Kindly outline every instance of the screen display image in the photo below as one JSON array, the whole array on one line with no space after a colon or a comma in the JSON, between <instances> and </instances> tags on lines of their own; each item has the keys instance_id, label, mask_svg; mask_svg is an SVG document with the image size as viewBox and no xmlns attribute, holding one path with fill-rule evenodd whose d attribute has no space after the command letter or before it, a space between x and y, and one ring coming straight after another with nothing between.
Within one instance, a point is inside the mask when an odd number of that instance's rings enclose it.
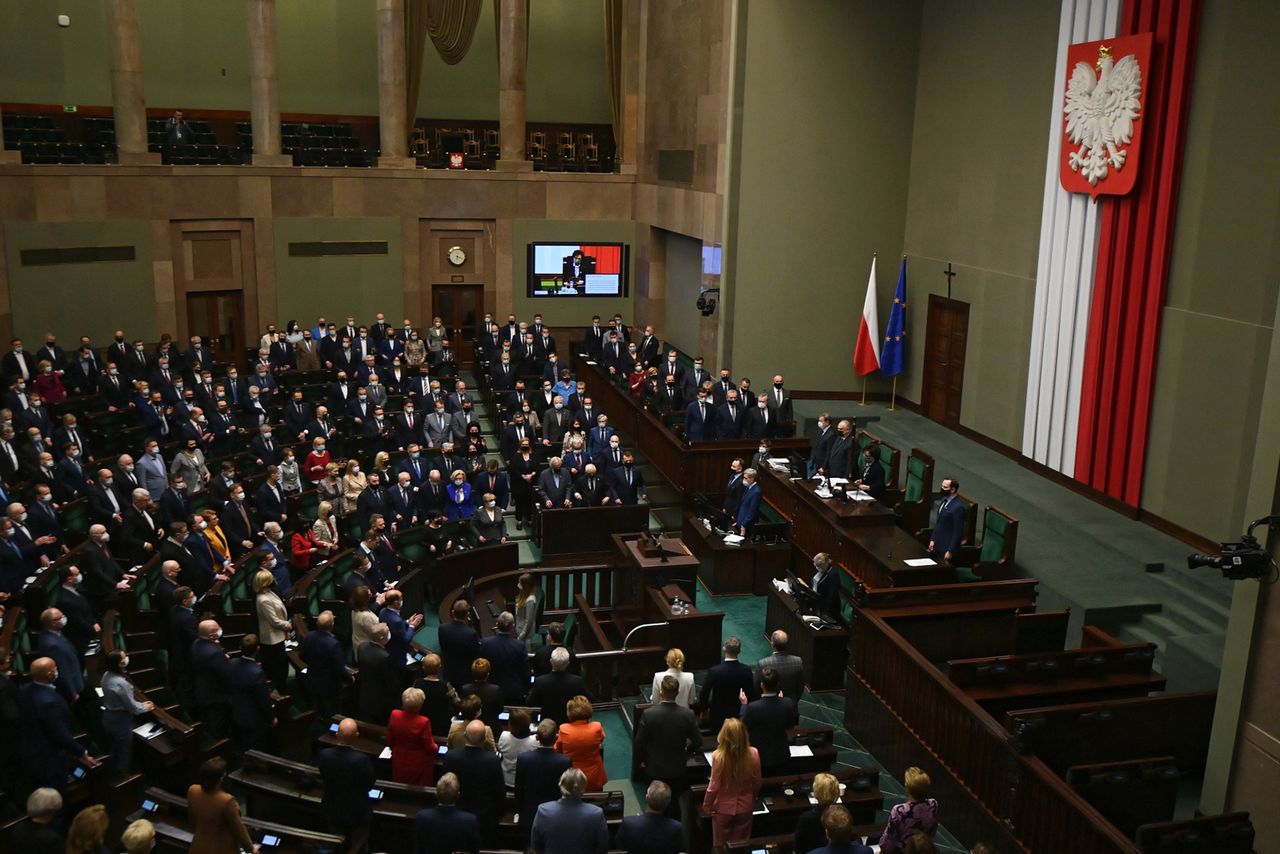
<instances>
[{"instance_id":1,"label":"screen display image","mask_svg":"<svg viewBox=\"0 0 1280 854\"><path fill-rule=\"evenodd\" d=\"M620 243L534 243L529 245L528 276L528 296L533 297L621 297L627 294L627 272L629 247Z\"/></svg>"}]
</instances>

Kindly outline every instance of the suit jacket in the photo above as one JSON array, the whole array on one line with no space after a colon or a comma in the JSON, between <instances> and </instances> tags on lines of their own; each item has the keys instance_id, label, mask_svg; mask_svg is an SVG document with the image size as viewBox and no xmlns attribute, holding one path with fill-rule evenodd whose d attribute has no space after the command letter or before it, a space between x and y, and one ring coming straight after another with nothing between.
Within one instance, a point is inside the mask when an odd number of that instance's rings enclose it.
<instances>
[{"instance_id":1,"label":"suit jacket","mask_svg":"<svg viewBox=\"0 0 1280 854\"><path fill-rule=\"evenodd\" d=\"M70 714L69 704L53 687L30 681L21 688L19 698L23 724L20 751L24 765L38 786L47 786L63 790L66 786L69 769L69 756L82 756L87 752L75 739L68 725Z\"/></svg>"},{"instance_id":2,"label":"suit jacket","mask_svg":"<svg viewBox=\"0 0 1280 854\"><path fill-rule=\"evenodd\" d=\"M754 669L755 681L759 682L764 668L771 667L777 672L779 679L779 689L783 696L799 702L804 692L805 680L803 660L798 656L787 653L775 652L758 661Z\"/></svg>"},{"instance_id":3,"label":"suit jacket","mask_svg":"<svg viewBox=\"0 0 1280 854\"><path fill-rule=\"evenodd\" d=\"M615 838L615 847L623 849L629 854L677 854L684 849L681 823L662 814L647 811L639 815L628 816L623 819Z\"/></svg>"},{"instance_id":4,"label":"suit jacket","mask_svg":"<svg viewBox=\"0 0 1280 854\"><path fill-rule=\"evenodd\" d=\"M536 482L537 500L544 505L549 499L552 503L552 508L560 508L569 495L573 483L573 479L566 468L562 467L558 474L559 485L556 484L557 476L549 467L538 474Z\"/></svg>"},{"instance_id":5,"label":"suit jacket","mask_svg":"<svg viewBox=\"0 0 1280 854\"><path fill-rule=\"evenodd\" d=\"M542 804L538 807L531 831L531 845L535 850L549 854L605 854L609 843L606 821L601 807L573 798L562 797L560 800Z\"/></svg>"},{"instance_id":6,"label":"suit jacket","mask_svg":"<svg viewBox=\"0 0 1280 854\"><path fill-rule=\"evenodd\" d=\"M837 434L831 445L825 467L825 473L827 477L848 478L852 472L855 444L852 434L847 437Z\"/></svg>"},{"instance_id":7,"label":"suit jacket","mask_svg":"<svg viewBox=\"0 0 1280 854\"><path fill-rule=\"evenodd\" d=\"M821 431L812 444L811 461L814 469L827 468L831 447L838 436L838 432L834 427L829 425L825 431Z\"/></svg>"},{"instance_id":8,"label":"suit jacket","mask_svg":"<svg viewBox=\"0 0 1280 854\"><path fill-rule=\"evenodd\" d=\"M519 814L519 823L523 837L527 840L538 806L559 799L559 777L572 766L572 759L550 747L539 747L519 755L516 760L515 793L516 810Z\"/></svg>"},{"instance_id":9,"label":"suit jacket","mask_svg":"<svg viewBox=\"0 0 1280 854\"><path fill-rule=\"evenodd\" d=\"M444 755L442 773L455 773L459 779L460 791L457 807L475 815L482 829L482 836L487 843L495 836L499 819L505 810L505 781L499 756L481 746L467 746L450 750Z\"/></svg>"},{"instance_id":10,"label":"suit jacket","mask_svg":"<svg viewBox=\"0 0 1280 854\"><path fill-rule=\"evenodd\" d=\"M859 463L857 469L854 473L856 479L865 487L868 494L878 501L883 499L886 489L886 472L878 459L874 459L869 463L863 458Z\"/></svg>"},{"instance_id":11,"label":"suit jacket","mask_svg":"<svg viewBox=\"0 0 1280 854\"><path fill-rule=\"evenodd\" d=\"M762 490L757 482L744 488L736 520L738 526L746 529L747 535L751 534L758 516Z\"/></svg>"},{"instance_id":12,"label":"suit jacket","mask_svg":"<svg viewBox=\"0 0 1280 854\"><path fill-rule=\"evenodd\" d=\"M475 815L453 806L437 806L419 811L414 819L414 854L454 854L458 852L478 853L482 843L479 824Z\"/></svg>"},{"instance_id":13,"label":"suit jacket","mask_svg":"<svg viewBox=\"0 0 1280 854\"><path fill-rule=\"evenodd\" d=\"M652 779L683 780L686 774L686 763L689 755L700 748L702 740L695 715L692 711L673 702L660 702L646 709L641 716L633 748L648 777Z\"/></svg>"},{"instance_id":14,"label":"suit jacket","mask_svg":"<svg viewBox=\"0 0 1280 854\"><path fill-rule=\"evenodd\" d=\"M242 729L264 731L270 728L273 716L270 682L266 673L257 661L240 657L227 660L226 673L233 720Z\"/></svg>"},{"instance_id":15,"label":"suit jacket","mask_svg":"<svg viewBox=\"0 0 1280 854\"><path fill-rule=\"evenodd\" d=\"M294 360L298 371L317 371L321 369L319 346L315 340L308 342L304 339L295 343L293 347Z\"/></svg>"},{"instance_id":16,"label":"suit jacket","mask_svg":"<svg viewBox=\"0 0 1280 854\"><path fill-rule=\"evenodd\" d=\"M535 677L526 700L528 705L540 707L540 717L560 721L565 720L567 702L574 697L580 695L591 699L591 695L582 677L568 672L551 672Z\"/></svg>"},{"instance_id":17,"label":"suit jacket","mask_svg":"<svg viewBox=\"0 0 1280 854\"><path fill-rule=\"evenodd\" d=\"M366 641L359 646L356 657L359 671L355 684L359 719L384 725L389 719L391 711L400 706L404 680L402 668L398 668L385 647L371 641Z\"/></svg>"},{"instance_id":18,"label":"suit jacket","mask_svg":"<svg viewBox=\"0 0 1280 854\"><path fill-rule=\"evenodd\" d=\"M642 471L637 467L633 467L629 473L625 466L616 468L609 472L607 478L615 495L620 503L626 505L636 505L640 496L647 493ZM628 482L628 474L630 474L630 482Z\"/></svg>"},{"instance_id":19,"label":"suit jacket","mask_svg":"<svg viewBox=\"0 0 1280 854\"><path fill-rule=\"evenodd\" d=\"M57 591L56 606L67 619L67 624L63 630L63 634L76 650L78 657L83 658L89 644L95 636L94 630L95 616L89 600L79 592L60 586Z\"/></svg>"},{"instance_id":20,"label":"suit jacket","mask_svg":"<svg viewBox=\"0 0 1280 854\"><path fill-rule=\"evenodd\" d=\"M967 521L967 504L957 496L943 499L940 503L931 539L934 543L934 553L940 556L950 552L955 557L962 542Z\"/></svg>"},{"instance_id":21,"label":"suit jacket","mask_svg":"<svg viewBox=\"0 0 1280 854\"><path fill-rule=\"evenodd\" d=\"M187 809L189 820L195 830L190 850L191 854L218 854L247 848L251 850L252 840L242 822L238 803L232 793L220 791L211 794L207 793L196 783L189 787L187 794Z\"/></svg>"},{"instance_id":22,"label":"suit jacket","mask_svg":"<svg viewBox=\"0 0 1280 854\"><path fill-rule=\"evenodd\" d=\"M476 631L469 624L452 621L441 625L438 632L443 668L443 678L457 689L471 681L471 665L480 654L480 638Z\"/></svg>"},{"instance_id":23,"label":"suit jacket","mask_svg":"<svg viewBox=\"0 0 1280 854\"><path fill-rule=\"evenodd\" d=\"M767 407L763 411L757 406L753 406L748 409L742 432L742 438L751 439L771 438L777 435L776 423L774 415Z\"/></svg>"},{"instance_id":24,"label":"suit jacket","mask_svg":"<svg viewBox=\"0 0 1280 854\"><path fill-rule=\"evenodd\" d=\"M590 476L584 472L576 481L574 485L574 492L581 496L581 502L583 506L592 507L602 506L605 498L612 498L612 491L602 473Z\"/></svg>"},{"instance_id":25,"label":"suit jacket","mask_svg":"<svg viewBox=\"0 0 1280 854\"><path fill-rule=\"evenodd\" d=\"M708 423L714 414L711 405L705 402L701 404L695 399L688 406L685 411L684 430L685 438L690 443L703 441L714 438L713 425ZM704 409L706 413L706 419L703 415Z\"/></svg>"},{"instance_id":26,"label":"suit jacket","mask_svg":"<svg viewBox=\"0 0 1280 854\"><path fill-rule=\"evenodd\" d=\"M476 538L483 537L486 544L499 543L507 534L506 525L501 508L494 508L492 519L487 508L479 508L469 520Z\"/></svg>"},{"instance_id":27,"label":"suit jacket","mask_svg":"<svg viewBox=\"0 0 1280 854\"><path fill-rule=\"evenodd\" d=\"M715 411L715 418L714 437L718 440L737 439L742 437L746 419L746 408L740 399L731 412L727 402L718 406Z\"/></svg>"},{"instance_id":28,"label":"suit jacket","mask_svg":"<svg viewBox=\"0 0 1280 854\"><path fill-rule=\"evenodd\" d=\"M823 613L833 617L839 617L841 613L840 590L840 585L838 573L842 571L839 567L833 565L818 582L814 587L819 600Z\"/></svg>"},{"instance_id":29,"label":"suit jacket","mask_svg":"<svg viewBox=\"0 0 1280 854\"><path fill-rule=\"evenodd\" d=\"M749 703L742 709L741 718L748 731L750 743L758 750L762 767L766 775L777 771L790 759L790 753L787 729L798 725L797 701L791 698L774 695L766 695Z\"/></svg>"},{"instance_id":30,"label":"suit jacket","mask_svg":"<svg viewBox=\"0 0 1280 854\"><path fill-rule=\"evenodd\" d=\"M589 457L595 457L602 453L607 453L609 449L609 439L616 434L614 428L606 425L603 429L596 423L588 430L586 451ZM587 422L583 421L584 427Z\"/></svg>"},{"instance_id":31,"label":"suit jacket","mask_svg":"<svg viewBox=\"0 0 1280 854\"><path fill-rule=\"evenodd\" d=\"M286 512L286 508L283 489L277 481L274 492L265 480L256 490L255 495L259 516L263 522L270 521L281 522Z\"/></svg>"},{"instance_id":32,"label":"suit jacket","mask_svg":"<svg viewBox=\"0 0 1280 854\"><path fill-rule=\"evenodd\" d=\"M307 669L302 678L309 694L334 700L340 696L342 686L353 684L353 676L346 667L346 659L338 640L329 632L314 630L307 634L300 645L299 654Z\"/></svg>"},{"instance_id":33,"label":"suit jacket","mask_svg":"<svg viewBox=\"0 0 1280 854\"><path fill-rule=\"evenodd\" d=\"M529 684L529 674L527 652L525 644L511 634L496 634L481 640L479 648L479 655L489 660L491 667L491 681L502 687L507 704L521 704Z\"/></svg>"},{"instance_id":34,"label":"suit jacket","mask_svg":"<svg viewBox=\"0 0 1280 854\"><path fill-rule=\"evenodd\" d=\"M322 809L329 819L330 826L344 834L368 825L372 819L373 802L368 796L368 791L375 786L376 781L372 761L368 755L346 746L335 746L322 749L317 756L316 763L323 786Z\"/></svg>"},{"instance_id":35,"label":"suit jacket","mask_svg":"<svg viewBox=\"0 0 1280 854\"><path fill-rule=\"evenodd\" d=\"M739 692L744 691L749 701L758 696L759 690L750 668L736 660L726 660L708 669L699 698L699 708L706 710L713 733L718 733L725 718L738 716L740 711Z\"/></svg>"},{"instance_id":36,"label":"suit jacket","mask_svg":"<svg viewBox=\"0 0 1280 854\"><path fill-rule=\"evenodd\" d=\"M53 659L58 665L58 678L55 684L58 692L70 705L84 691L85 685L83 669L74 645L64 636L45 630L37 635L37 650L39 654Z\"/></svg>"},{"instance_id":37,"label":"suit jacket","mask_svg":"<svg viewBox=\"0 0 1280 854\"><path fill-rule=\"evenodd\" d=\"M745 488L745 484L741 472L732 475L727 485L723 507L725 513L736 520Z\"/></svg>"},{"instance_id":38,"label":"suit jacket","mask_svg":"<svg viewBox=\"0 0 1280 854\"><path fill-rule=\"evenodd\" d=\"M191 645L190 664L194 677L196 700L197 704L202 707L228 703L228 659L221 645L216 641L200 638Z\"/></svg>"},{"instance_id":39,"label":"suit jacket","mask_svg":"<svg viewBox=\"0 0 1280 854\"><path fill-rule=\"evenodd\" d=\"M406 665L406 659L414 633L413 627L396 611L390 608L383 608L380 612L380 620L389 627L389 639L385 648L393 666L403 669Z\"/></svg>"}]
</instances>

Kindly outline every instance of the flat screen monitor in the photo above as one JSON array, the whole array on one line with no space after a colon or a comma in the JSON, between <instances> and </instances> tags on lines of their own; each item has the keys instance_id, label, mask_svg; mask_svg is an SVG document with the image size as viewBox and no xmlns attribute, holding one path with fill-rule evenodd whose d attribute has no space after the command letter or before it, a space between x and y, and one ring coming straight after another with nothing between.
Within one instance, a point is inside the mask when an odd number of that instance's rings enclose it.
<instances>
[{"instance_id":1,"label":"flat screen monitor","mask_svg":"<svg viewBox=\"0 0 1280 854\"><path fill-rule=\"evenodd\" d=\"M628 290L627 276L629 253L629 246L622 243L531 243L528 247L528 296L536 298L569 297L625 297Z\"/></svg>"}]
</instances>

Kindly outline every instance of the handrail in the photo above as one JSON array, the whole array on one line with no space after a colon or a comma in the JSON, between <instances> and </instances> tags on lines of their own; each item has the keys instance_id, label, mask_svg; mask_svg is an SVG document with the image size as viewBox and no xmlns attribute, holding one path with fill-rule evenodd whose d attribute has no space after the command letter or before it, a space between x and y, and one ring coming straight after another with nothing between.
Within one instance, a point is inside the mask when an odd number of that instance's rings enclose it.
<instances>
[{"instance_id":1,"label":"handrail","mask_svg":"<svg viewBox=\"0 0 1280 854\"><path fill-rule=\"evenodd\" d=\"M659 628L671 625L668 621L643 623L636 626L631 629L624 638L621 649L621 651L627 651L630 640L635 633L643 629L650 628Z\"/></svg>"}]
</instances>

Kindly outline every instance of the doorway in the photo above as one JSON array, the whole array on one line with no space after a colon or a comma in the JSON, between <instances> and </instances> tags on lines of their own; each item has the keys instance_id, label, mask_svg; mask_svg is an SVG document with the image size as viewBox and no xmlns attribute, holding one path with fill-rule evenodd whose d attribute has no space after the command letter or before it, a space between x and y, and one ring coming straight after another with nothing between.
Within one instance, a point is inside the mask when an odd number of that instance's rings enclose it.
<instances>
[{"instance_id":1,"label":"doorway","mask_svg":"<svg viewBox=\"0 0 1280 854\"><path fill-rule=\"evenodd\" d=\"M482 313L484 285L479 284L437 284L432 287L432 317L439 316L449 335L460 369L471 369L475 367L474 348L472 344L478 336L478 326Z\"/></svg>"},{"instance_id":2,"label":"doorway","mask_svg":"<svg viewBox=\"0 0 1280 854\"><path fill-rule=\"evenodd\" d=\"M926 347L922 391L923 412L927 417L952 428L959 427L962 397L969 314L969 304L931 293L929 301L926 334Z\"/></svg>"},{"instance_id":3,"label":"doorway","mask_svg":"<svg viewBox=\"0 0 1280 854\"><path fill-rule=\"evenodd\" d=\"M186 296L188 329L192 336L199 335L212 350L215 362L233 364L242 370L246 369L245 359L246 345L244 329L243 294L239 291L214 291L210 292L189 292Z\"/></svg>"}]
</instances>

